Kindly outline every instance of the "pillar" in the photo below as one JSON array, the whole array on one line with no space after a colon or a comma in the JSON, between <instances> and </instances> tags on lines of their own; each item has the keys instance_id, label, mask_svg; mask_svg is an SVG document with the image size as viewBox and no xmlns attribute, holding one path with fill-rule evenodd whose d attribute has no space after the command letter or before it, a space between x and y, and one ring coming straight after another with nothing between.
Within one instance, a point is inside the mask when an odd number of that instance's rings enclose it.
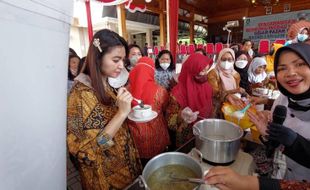
<instances>
[{"instance_id":1,"label":"pillar","mask_svg":"<svg viewBox=\"0 0 310 190\"><path fill-rule=\"evenodd\" d=\"M118 25L118 31L119 35L120 35L126 40L128 40L128 36L126 26L126 14L124 4L119 4L121 5L117 5L117 9Z\"/></svg>"},{"instance_id":2,"label":"pillar","mask_svg":"<svg viewBox=\"0 0 310 190\"><path fill-rule=\"evenodd\" d=\"M0 98L0 121L1 125L0 140L0 189L7 190L66 190L66 115L67 81L68 53L70 23L72 19L73 1L53 0L36 1L2 0L0 4L0 18L1 32L0 39L1 43L0 50L1 63L0 76L0 85L1 89Z\"/></svg>"},{"instance_id":3,"label":"pillar","mask_svg":"<svg viewBox=\"0 0 310 190\"><path fill-rule=\"evenodd\" d=\"M190 20L191 18L190 25L190 32L189 30L190 38L190 43L193 44L195 31L194 30L194 23L195 25L194 20L194 13L192 12L190 12Z\"/></svg>"},{"instance_id":4,"label":"pillar","mask_svg":"<svg viewBox=\"0 0 310 190\"><path fill-rule=\"evenodd\" d=\"M146 32L146 44L147 42L149 46L152 46L153 42L153 37L151 28L150 30L149 28Z\"/></svg>"}]
</instances>

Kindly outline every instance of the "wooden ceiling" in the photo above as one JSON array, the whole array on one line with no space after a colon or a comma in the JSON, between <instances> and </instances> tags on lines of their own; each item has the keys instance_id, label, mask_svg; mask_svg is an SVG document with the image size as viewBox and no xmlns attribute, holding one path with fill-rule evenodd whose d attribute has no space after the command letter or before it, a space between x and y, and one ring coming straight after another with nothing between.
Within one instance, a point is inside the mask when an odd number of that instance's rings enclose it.
<instances>
[{"instance_id":1,"label":"wooden ceiling","mask_svg":"<svg viewBox=\"0 0 310 190\"><path fill-rule=\"evenodd\" d=\"M265 15L265 6L261 5L255 6L250 2L253 0L179 0L179 4L180 8L187 10L190 12L202 15L207 16L209 21L208 24L212 24L221 22L225 22L231 20L242 20L243 17L251 17ZM278 4L272 7L272 14L279 13L283 13L284 7L285 4L289 4L291 8L291 11L296 11L301 10L310 9L310 0L279 0ZM155 13L165 10L165 6L166 0L153 0L149 3L145 3L145 0L133 0L133 2L140 4L146 4L148 9ZM265 0L255 0L256 2ZM182 20L182 16L178 17ZM271 0L274 2L277 0ZM187 20L183 18L185 21Z\"/></svg>"},{"instance_id":2,"label":"wooden ceiling","mask_svg":"<svg viewBox=\"0 0 310 190\"><path fill-rule=\"evenodd\" d=\"M188 9L192 9L196 12L202 14L206 16L210 16L215 15L219 12L225 12L234 9L246 8L251 6L250 0L181 0L180 3L180 7L183 8Z\"/></svg>"}]
</instances>

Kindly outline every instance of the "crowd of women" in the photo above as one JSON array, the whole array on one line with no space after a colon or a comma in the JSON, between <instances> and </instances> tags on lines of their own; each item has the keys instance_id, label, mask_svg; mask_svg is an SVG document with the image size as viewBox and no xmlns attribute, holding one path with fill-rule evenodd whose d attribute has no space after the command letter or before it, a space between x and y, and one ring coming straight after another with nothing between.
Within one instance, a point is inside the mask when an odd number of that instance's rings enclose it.
<instances>
[{"instance_id":1,"label":"crowd of women","mask_svg":"<svg viewBox=\"0 0 310 190\"><path fill-rule=\"evenodd\" d=\"M208 57L198 52L188 56L182 65L181 71L177 76L172 54L167 50L161 51L155 60L143 55L139 46L133 45L128 46L126 41L116 33L104 28L95 34L88 50L87 57L81 62L74 52L69 55L69 69L67 125L67 140L69 152L78 167L83 188L93 190L123 189L134 181L141 173L143 166L153 157L163 152L174 150L193 137L192 126L196 121L206 118L223 118L221 108L223 102L227 101L241 108L245 106L245 100L261 103L262 99L250 97L252 88L265 86L270 83L270 76L277 78L272 84L282 92L281 96L275 101L274 105L284 105L288 107L288 115L282 127L268 123L271 112L265 111L257 114L249 113L251 120L255 124L262 134L282 144L277 151L277 163L285 163L285 167L279 167L275 172L278 177L296 181L265 181L261 178L246 176L240 176L229 169L214 167L206 177L208 183L213 184L222 189L249 189L252 185L254 190L271 183L278 188L287 189L297 184L297 187L310 187L309 183L301 181L310 179L309 159L309 151L305 143L310 143L306 139L310 137L309 131L310 117L310 46L306 43L299 43L283 47L276 51L272 52L270 56L275 56L274 63L274 70L266 71L268 65L266 57L260 56L251 58L247 50L234 51L230 48L223 49L219 54L215 63ZM157 112L157 117L148 122L138 122L127 119L133 106L139 103L133 99L142 100L144 104L151 105L153 110ZM296 158L295 150L307 150L305 152Z\"/></svg>"}]
</instances>

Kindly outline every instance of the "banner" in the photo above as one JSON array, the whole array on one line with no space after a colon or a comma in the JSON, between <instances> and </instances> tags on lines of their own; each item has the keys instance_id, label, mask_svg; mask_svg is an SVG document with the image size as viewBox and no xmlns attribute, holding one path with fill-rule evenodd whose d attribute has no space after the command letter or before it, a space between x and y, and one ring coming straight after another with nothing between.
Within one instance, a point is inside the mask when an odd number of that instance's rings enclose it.
<instances>
[{"instance_id":1,"label":"banner","mask_svg":"<svg viewBox=\"0 0 310 190\"><path fill-rule=\"evenodd\" d=\"M262 39L268 39L272 42L276 40L277 39L287 39L287 31L290 25L296 22L299 18L303 17L310 21L310 10L305 10L301 11L292 12L277 14L262 16L245 18L244 22L243 39L249 39L255 43L256 44L258 44L259 40Z\"/></svg>"}]
</instances>

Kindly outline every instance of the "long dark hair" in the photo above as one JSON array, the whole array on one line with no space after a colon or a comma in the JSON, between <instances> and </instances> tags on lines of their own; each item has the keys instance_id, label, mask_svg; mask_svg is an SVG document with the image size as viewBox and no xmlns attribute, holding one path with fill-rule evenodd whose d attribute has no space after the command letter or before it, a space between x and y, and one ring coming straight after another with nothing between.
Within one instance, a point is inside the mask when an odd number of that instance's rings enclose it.
<instances>
[{"instance_id":1,"label":"long dark hair","mask_svg":"<svg viewBox=\"0 0 310 190\"><path fill-rule=\"evenodd\" d=\"M175 70L175 66L172 54L171 53L169 50L163 50L161 51L160 51L155 61L155 66L157 70L163 70L160 66L160 64L159 59L165 54L169 54L171 62L170 61L170 65L167 70L171 71Z\"/></svg>"},{"instance_id":2,"label":"long dark hair","mask_svg":"<svg viewBox=\"0 0 310 190\"><path fill-rule=\"evenodd\" d=\"M120 36L116 33L112 31L107 29L104 29L97 32L96 33L93 38L91 42L89 47L88 52L86 59L86 69L88 69L90 75L92 86L94 89L97 97L100 102L106 105L110 105L112 101L111 99L107 94L107 90L105 86L102 81L102 75L101 68L102 58L114 48L118 46L120 46L124 47L126 52L126 57L128 54L128 46L126 41ZM94 45L93 46L94 39L99 40L100 44L101 52L100 52L99 48Z\"/></svg>"},{"instance_id":3,"label":"long dark hair","mask_svg":"<svg viewBox=\"0 0 310 190\"><path fill-rule=\"evenodd\" d=\"M77 72L77 76L80 72L82 67L82 65L80 61L80 57L76 54L70 54L69 52L68 67L68 79L72 81L73 81L76 76L72 74L71 70L70 69L70 60L73 58L77 58L79 59L79 63Z\"/></svg>"},{"instance_id":4,"label":"long dark hair","mask_svg":"<svg viewBox=\"0 0 310 190\"><path fill-rule=\"evenodd\" d=\"M129 54L131 49L134 48L138 48L141 53L142 58L144 55L142 49L140 48L141 47L135 44L129 44L128 47L128 54ZM130 68L130 61L128 57L130 55L126 56L125 66L128 71L130 71L129 66Z\"/></svg>"}]
</instances>

